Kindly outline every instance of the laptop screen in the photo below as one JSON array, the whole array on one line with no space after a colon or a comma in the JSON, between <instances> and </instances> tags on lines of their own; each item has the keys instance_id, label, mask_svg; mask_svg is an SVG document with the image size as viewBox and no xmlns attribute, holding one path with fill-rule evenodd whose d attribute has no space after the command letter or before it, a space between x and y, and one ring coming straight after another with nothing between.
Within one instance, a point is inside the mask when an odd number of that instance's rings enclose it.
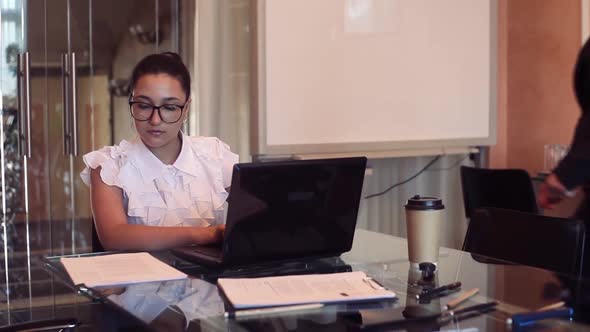
<instances>
[{"instance_id":1,"label":"laptop screen","mask_svg":"<svg viewBox=\"0 0 590 332\"><path fill-rule=\"evenodd\" d=\"M224 246L224 260L235 263L251 261L253 256L259 259L282 259L318 255L337 255L351 249L359 206L366 164L366 157L350 158L238 164L234 166L231 190L228 200L229 205Z\"/></svg>"}]
</instances>

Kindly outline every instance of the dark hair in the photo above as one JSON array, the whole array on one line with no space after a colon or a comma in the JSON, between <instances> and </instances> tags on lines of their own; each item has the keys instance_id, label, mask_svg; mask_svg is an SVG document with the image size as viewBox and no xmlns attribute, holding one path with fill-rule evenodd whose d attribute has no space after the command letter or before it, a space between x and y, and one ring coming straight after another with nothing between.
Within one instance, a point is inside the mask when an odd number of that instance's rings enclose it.
<instances>
[{"instance_id":1,"label":"dark hair","mask_svg":"<svg viewBox=\"0 0 590 332\"><path fill-rule=\"evenodd\" d=\"M577 61L575 66L574 77L574 89L577 100L581 108L583 113L590 112L590 39L584 45L580 51L578 55Z\"/></svg>"},{"instance_id":2,"label":"dark hair","mask_svg":"<svg viewBox=\"0 0 590 332\"><path fill-rule=\"evenodd\" d=\"M152 54L145 57L136 65L133 71L129 85L129 90L131 94L137 82L142 76L149 74L167 74L177 79L180 83L187 99L189 98L191 81L189 71L178 54L173 52L166 52L158 54Z\"/></svg>"}]
</instances>

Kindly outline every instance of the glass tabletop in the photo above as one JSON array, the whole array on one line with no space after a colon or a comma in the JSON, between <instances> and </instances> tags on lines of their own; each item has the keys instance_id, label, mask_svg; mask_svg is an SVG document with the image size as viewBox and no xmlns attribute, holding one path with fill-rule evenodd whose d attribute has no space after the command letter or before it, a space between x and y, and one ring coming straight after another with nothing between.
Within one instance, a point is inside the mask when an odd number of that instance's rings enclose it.
<instances>
[{"instance_id":1,"label":"glass tabletop","mask_svg":"<svg viewBox=\"0 0 590 332\"><path fill-rule=\"evenodd\" d=\"M587 280L530 267L502 262L488 263L483 257L452 249L441 248L437 270L432 278L423 278L422 272L413 268L408 261L406 239L359 229L356 233L352 250L339 257L303 260L278 264L263 264L241 268L216 270L187 262L167 252L152 253L154 256L190 275L188 279L92 289L81 286L78 290L95 300L104 301L132 315L150 329L160 331L228 331L308 331L312 330L353 331L368 329L385 330L396 328L419 331L446 330L481 331L510 331L512 327L505 322L515 313L534 310L567 298L579 310L584 310ZM292 274L341 272L363 271L397 295L396 299L357 304L339 304L327 305L320 309L302 312L288 312L245 319L228 319L224 317L227 306L217 290L216 279L222 277L247 277ZM476 288L479 292L459 307L494 301L499 303L494 311L475 315L458 316L445 322L419 318L441 313L445 305L464 292ZM590 330L583 321L583 311L579 311L575 323L567 320L547 320L534 325L533 330L550 331ZM442 297L419 301L416 296L424 289L449 284L456 281L462 282L461 290ZM46 266L59 278L73 286L58 257L48 257ZM395 320L403 321L402 325L396 326Z\"/></svg>"}]
</instances>

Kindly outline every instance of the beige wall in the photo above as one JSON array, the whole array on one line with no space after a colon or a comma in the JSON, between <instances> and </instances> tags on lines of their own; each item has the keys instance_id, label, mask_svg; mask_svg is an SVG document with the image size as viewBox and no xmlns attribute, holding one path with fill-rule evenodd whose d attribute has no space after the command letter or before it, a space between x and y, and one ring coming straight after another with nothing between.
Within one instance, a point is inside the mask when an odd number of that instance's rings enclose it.
<instances>
[{"instance_id":1,"label":"beige wall","mask_svg":"<svg viewBox=\"0 0 590 332\"><path fill-rule=\"evenodd\" d=\"M498 144L490 150L490 166L497 168L509 167L514 168L523 168L534 174L543 169L543 145L551 143L569 143L579 112L572 90L572 73L577 53L581 45L581 0L499 0L498 62ZM511 303L521 303L522 294L533 294L543 286L544 279L539 276L524 275L515 271L503 271L499 269L492 280L496 291L504 301ZM521 285L515 290L511 285ZM512 280L511 284L505 281Z\"/></svg>"},{"instance_id":2,"label":"beige wall","mask_svg":"<svg viewBox=\"0 0 590 332\"><path fill-rule=\"evenodd\" d=\"M551 143L569 143L579 112L572 91L572 72L576 56L581 44L581 0L499 0L499 63L498 144L491 149L491 166L523 168L534 174L543 169L543 145Z\"/></svg>"}]
</instances>

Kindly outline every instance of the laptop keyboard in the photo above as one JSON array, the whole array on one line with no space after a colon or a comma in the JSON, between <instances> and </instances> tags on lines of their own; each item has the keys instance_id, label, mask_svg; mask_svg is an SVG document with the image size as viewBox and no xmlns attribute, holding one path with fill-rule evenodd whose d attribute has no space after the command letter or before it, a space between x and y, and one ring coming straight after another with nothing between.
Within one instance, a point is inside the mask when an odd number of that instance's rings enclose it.
<instances>
[{"instance_id":1,"label":"laptop keyboard","mask_svg":"<svg viewBox=\"0 0 590 332\"><path fill-rule=\"evenodd\" d=\"M198 249L193 249L194 252L199 252L197 253L212 257L220 257L221 255L221 247L219 246L199 246Z\"/></svg>"}]
</instances>

